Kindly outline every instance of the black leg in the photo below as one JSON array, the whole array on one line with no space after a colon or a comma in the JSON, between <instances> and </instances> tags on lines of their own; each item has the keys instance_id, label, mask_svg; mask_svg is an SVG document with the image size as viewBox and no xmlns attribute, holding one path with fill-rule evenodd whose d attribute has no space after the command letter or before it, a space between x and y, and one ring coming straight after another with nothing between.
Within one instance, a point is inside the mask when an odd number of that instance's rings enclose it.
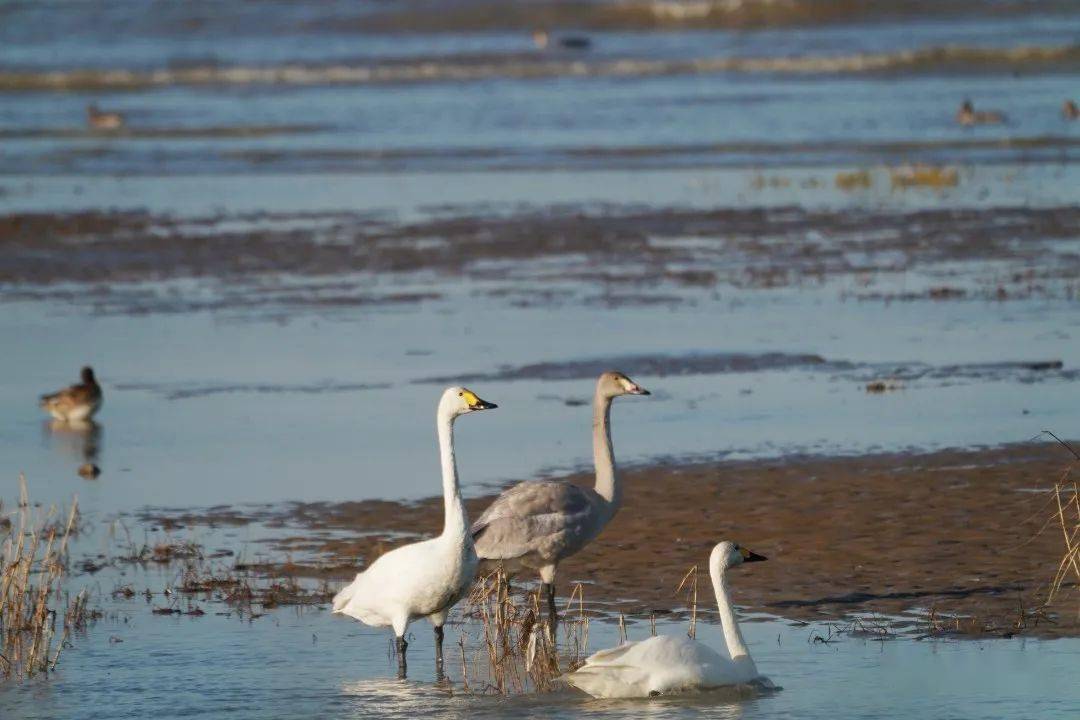
<instances>
[{"instance_id":1,"label":"black leg","mask_svg":"<svg viewBox=\"0 0 1080 720\"><path fill-rule=\"evenodd\" d=\"M548 621L551 640L554 641L556 637L556 629L558 622L558 617L555 598L555 589L553 583L543 583L542 588L546 594L548 607Z\"/></svg>"},{"instance_id":2,"label":"black leg","mask_svg":"<svg viewBox=\"0 0 1080 720\"><path fill-rule=\"evenodd\" d=\"M395 645L398 662L398 677L403 680L407 674L406 652L408 644L404 637L400 636L395 638Z\"/></svg>"},{"instance_id":3,"label":"black leg","mask_svg":"<svg viewBox=\"0 0 1080 720\"><path fill-rule=\"evenodd\" d=\"M442 626L434 626L436 658L436 668L437 672L441 677L443 665L443 649L444 631Z\"/></svg>"}]
</instances>

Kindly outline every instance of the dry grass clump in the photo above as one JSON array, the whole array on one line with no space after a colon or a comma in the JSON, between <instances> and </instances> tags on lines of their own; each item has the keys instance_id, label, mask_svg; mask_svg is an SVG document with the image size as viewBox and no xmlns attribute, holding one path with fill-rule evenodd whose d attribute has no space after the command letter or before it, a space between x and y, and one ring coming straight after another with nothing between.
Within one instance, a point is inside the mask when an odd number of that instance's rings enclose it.
<instances>
[{"instance_id":1,"label":"dry grass clump","mask_svg":"<svg viewBox=\"0 0 1080 720\"><path fill-rule=\"evenodd\" d=\"M479 625L475 632L478 645L471 645L472 635L469 630L463 631L459 641L462 685L467 692L504 695L552 691L556 686L557 677L581 665L587 653L590 620L585 611L582 585L576 584L559 619L558 630L562 636L562 652L559 651L559 638L550 635L546 618L542 614L539 590L527 591L523 595L512 592L507 577L501 569L478 580L466 602L466 620Z\"/></svg>"},{"instance_id":2,"label":"dry grass clump","mask_svg":"<svg viewBox=\"0 0 1080 720\"><path fill-rule=\"evenodd\" d=\"M1041 625L1055 624L1054 613L1050 608L1056 603L1060 604L1065 594L1075 595L1080 585L1080 484L1073 477L1073 471L1080 463L1080 453L1052 432L1044 431L1070 453L1074 459L1063 471L1051 490L1047 502L1052 511L1039 533L1060 531L1063 542L1063 552L1054 575L1047 585L1031 595L1018 593L1015 605L1008 611L975 615L942 614L936 607L931 607L923 619L924 631L921 637L944 635L963 636L975 636L993 634L1010 637L1019 632L1036 629Z\"/></svg>"},{"instance_id":3,"label":"dry grass clump","mask_svg":"<svg viewBox=\"0 0 1080 720\"><path fill-rule=\"evenodd\" d=\"M163 593L169 603L163 607L154 607L154 613L160 615L180 614L189 615L201 615L206 614L194 603L198 601L224 603L241 618L252 620L263 616L265 611L284 606L307 606L324 604L330 601L334 593L325 579L316 586L309 586L290 576L259 576L238 567L230 568L205 561L201 546L193 543L178 543L171 546L188 548L192 555L185 562L176 585ZM129 585L114 591L114 597L130 599L137 593ZM142 594L150 600L155 594L147 590Z\"/></svg>"},{"instance_id":4,"label":"dry grass clump","mask_svg":"<svg viewBox=\"0 0 1080 720\"><path fill-rule=\"evenodd\" d=\"M919 617L916 639L922 639L934 637L977 638L988 636L997 636L1009 638L1024 631L1035 630L1042 624L1053 624L1044 607L1032 607L1026 604L1022 595L1018 595L1016 604L1012 610L1004 612L969 615L951 613L942 611L935 605Z\"/></svg>"},{"instance_id":5,"label":"dry grass clump","mask_svg":"<svg viewBox=\"0 0 1080 720\"><path fill-rule=\"evenodd\" d=\"M69 539L77 528L78 509L75 501L63 520L54 506L38 521L29 503L25 477L20 475L20 499L14 522L10 518L3 529L6 534L0 547L0 677L26 678L55 668L69 632L82 628L94 616L87 608L87 594L80 592L66 609L62 638L53 652L57 614L54 604L59 603L61 583L66 573L67 549Z\"/></svg>"},{"instance_id":6,"label":"dry grass clump","mask_svg":"<svg viewBox=\"0 0 1080 720\"><path fill-rule=\"evenodd\" d=\"M959 184L959 172L955 167L914 164L891 169L890 173L892 188L897 189L904 189L914 187L924 187L937 188L954 187Z\"/></svg>"},{"instance_id":7,"label":"dry grass clump","mask_svg":"<svg viewBox=\"0 0 1080 720\"><path fill-rule=\"evenodd\" d=\"M1053 489L1054 510L1052 516L1052 523L1060 528L1063 537L1064 551L1057 570L1050 584L1045 605L1052 603L1062 591L1069 578L1076 578L1072 588L1080 587L1080 484L1072 476L1072 471L1080 461L1080 455L1069 445L1050 433L1056 439L1074 456L1075 461L1065 469Z\"/></svg>"},{"instance_id":8,"label":"dry grass clump","mask_svg":"<svg viewBox=\"0 0 1080 720\"><path fill-rule=\"evenodd\" d=\"M129 536L124 552L114 559L119 562L124 563L146 564L151 562L159 564L167 564L179 560L202 559L203 555L202 547L194 542L186 541L168 541L156 543L152 545L145 543L138 545L131 541Z\"/></svg>"},{"instance_id":9,"label":"dry grass clump","mask_svg":"<svg viewBox=\"0 0 1080 720\"><path fill-rule=\"evenodd\" d=\"M857 171L846 172L842 171L837 173L835 177L835 185L838 189L849 192L857 190L870 188L872 184L872 177L870 171L866 169L855 170Z\"/></svg>"}]
</instances>

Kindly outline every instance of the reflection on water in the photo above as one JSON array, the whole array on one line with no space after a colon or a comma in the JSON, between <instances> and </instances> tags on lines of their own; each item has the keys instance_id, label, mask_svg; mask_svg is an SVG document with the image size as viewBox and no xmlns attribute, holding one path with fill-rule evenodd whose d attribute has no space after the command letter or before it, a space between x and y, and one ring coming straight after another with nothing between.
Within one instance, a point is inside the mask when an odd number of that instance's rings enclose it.
<instances>
[{"instance_id":1,"label":"reflection on water","mask_svg":"<svg viewBox=\"0 0 1080 720\"><path fill-rule=\"evenodd\" d=\"M358 700L365 711L356 715L361 717L374 712L383 717L414 717L417 707L427 707L431 709L448 710L455 705L461 706L461 700L455 700L453 685L447 682L433 684L400 679L373 678L355 681L348 681L342 684L341 693L351 699Z\"/></svg>"},{"instance_id":2,"label":"reflection on water","mask_svg":"<svg viewBox=\"0 0 1080 720\"><path fill-rule=\"evenodd\" d=\"M103 432L102 426L94 421L65 421L56 419L43 423L44 434L46 442L55 451L60 454L76 460L80 463L97 463L99 459Z\"/></svg>"},{"instance_id":3,"label":"reflection on water","mask_svg":"<svg viewBox=\"0 0 1080 720\"><path fill-rule=\"evenodd\" d=\"M748 688L727 688L663 698L628 700L593 700L586 695L570 688L563 688L551 693L505 696L494 693L469 693L451 685L387 679L369 679L341 684L341 693L350 699L354 711L342 717L415 718L421 707L425 716L437 718L467 717L472 718L503 717L569 717L662 718L705 715L720 720L736 720L745 716L744 704L761 696Z\"/></svg>"},{"instance_id":4,"label":"reflection on water","mask_svg":"<svg viewBox=\"0 0 1080 720\"><path fill-rule=\"evenodd\" d=\"M463 690L460 654L455 646L459 633L477 632L467 623L448 630L447 683L435 684L433 636L424 631L411 638L413 680L393 680L394 664L387 652L387 634L345 624L324 610L296 613L281 608L249 623L220 612L222 605L200 602L206 614L192 617L152 615L167 577L156 568L106 568L87 581L109 587L118 582L131 585L137 596L106 595L100 601L106 617L64 651L63 660L47 682L0 686L0 718L63 718L88 716L87 708L108 707L109 718L229 717L238 720L275 720L279 718L639 718L705 718L763 720L798 717L804 720L880 717L913 719L938 716L945 697L957 717L1004 717L1075 718L1080 689L1073 681L1080 641L998 640L987 642L942 642L899 639L884 643L848 637L828 646L807 642L814 632L827 632L822 625L794 625L772 619L744 623L745 636L760 669L785 688L782 692L747 695L716 692L640 700L594 700L572 689L508 697L490 693L470 676L470 693ZM615 624L596 622L590 628L590 649L614 645L620 632ZM722 644L721 629L705 619L697 625L698 639L708 644ZM631 620L626 630L633 641L649 634L648 622ZM685 622L658 622L658 633L685 633ZM149 604L138 594L151 587L156 599Z\"/></svg>"}]
</instances>

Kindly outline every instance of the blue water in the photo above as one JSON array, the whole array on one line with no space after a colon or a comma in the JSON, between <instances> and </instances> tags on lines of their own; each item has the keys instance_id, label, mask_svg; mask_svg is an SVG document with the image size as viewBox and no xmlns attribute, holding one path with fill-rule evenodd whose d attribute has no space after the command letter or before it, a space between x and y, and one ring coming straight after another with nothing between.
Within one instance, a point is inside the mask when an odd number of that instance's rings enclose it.
<instances>
[{"instance_id":1,"label":"blue water","mask_svg":"<svg viewBox=\"0 0 1080 720\"><path fill-rule=\"evenodd\" d=\"M508 3L474 16L465 2L281 2L11 2L0 5L0 214L135 211L176 218L217 217L244 227L254 213L303 213L261 219L313 233L328 213L357 212L397 224L528 211L557 217L598 208L875 210L901 215L928 208L1071 207L1080 204L1080 123L1062 120L1060 104L1078 91L1080 10L1070 3L883 3L851 9L831 22L785 20L772 25L639 23L640 6L623 4L606 25L589 5ZM432 415L439 388L425 377L497 373L505 366L646 355L814 353L856 371L793 367L681 376L634 375L654 396L618 401L612 419L619 463L966 447L1025 441L1046 428L1073 437L1080 424L1076 390L1080 325L1072 279L1052 274L1077 256L1076 234L1046 239L1018 227L1015 245L1047 252L967 264L947 257L876 278L874 289L899 293L945 284L981 291L1016 273L1043 272L1050 291L1023 299L895 302L854 299L866 288L859 272L772 288L724 280L706 289L657 283L633 290L663 302L611 303L621 285L576 279L598 261L590 257L491 263L485 276L369 272L330 278L359 288L438 293L438 298L397 306L184 308L235 290L228 281L100 282L113 296L82 285L0 286L0 497L11 508L24 471L35 501L66 504L77 494L96 548L112 520L143 508L430 496L438 487ZM435 686L428 627L414 625L409 682L393 681L386 634L316 611L277 610L251 623L213 613L195 619L154 616L143 600L111 600L113 584L131 581L160 593L172 574L74 576L70 588L90 587L109 616L72 640L53 678L0 686L0 718L16 718L521 716L820 718L1073 718L1080 715L1077 639L808 643L815 630L771 620L746 626L754 656L783 692L741 701L713 696L647 703L595 702L571 691L509 699L473 696ZM493 379L472 386L500 409L460 422L456 441L465 494L480 494L495 484L589 465L588 422L591 379ZM54 429L35 407L36 395L71 381L86 361L97 367L107 396L95 435ZM891 366L985 363L1007 360L1062 360L1063 373L1035 379L1019 373L917 381L884 396L865 393L865 379ZM888 170L912 161L956 166L956 187L896 189ZM962 129L952 117L964 97L1009 115L1002 125ZM125 131L95 134L84 125L90 102L126 115ZM690 268L721 271L746 259L695 253L688 238ZM560 302L517 305L493 289L555 292ZM166 300L138 314L111 299L137 290ZM861 169L874 173L872 188L838 189L835 175ZM560 33L589 34L588 51L558 48ZM615 643L614 627L595 622L592 649ZM450 680L456 682L457 625L448 634ZM533 27L552 30L552 48L533 46ZM89 459L104 471L92 482L74 472ZM225 540L251 549L257 542L240 529ZM20 293L58 290L71 296L34 299ZM704 624L702 639L719 643L715 626ZM777 242L765 220L754 236ZM648 241L678 242L650 231Z\"/></svg>"},{"instance_id":2,"label":"blue water","mask_svg":"<svg viewBox=\"0 0 1080 720\"><path fill-rule=\"evenodd\" d=\"M411 627L409 680L397 681L386 634L316 610L297 614L285 609L251 622L209 614L195 619L151 616L142 599L129 601L122 620L100 623L87 638L80 638L53 678L0 689L0 711L14 718L116 718L213 716L234 718L365 717L414 717L420 712L433 717L632 717L789 718L963 717L968 718L1035 717L1052 720L1073 718L1080 709L1080 692L1073 680L1080 644L1077 640L1036 641L1019 639L978 642L843 639L829 646L807 642L815 633L828 634L822 626L793 627L778 621L744 623L744 631L759 670L784 689L767 695L740 699L717 693L657 700L600 701L568 688L549 694L508 697L463 693L458 638L464 631L470 664L477 646L477 626L453 626L447 629L447 685L436 685L430 629L424 622ZM616 627L595 622L590 625L591 648L617 644ZM698 641L722 646L723 638L715 625L698 624ZM630 639L647 638L648 623L630 626ZM659 624L660 633L682 634L686 624Z\"/></svg>"}]
</instances>

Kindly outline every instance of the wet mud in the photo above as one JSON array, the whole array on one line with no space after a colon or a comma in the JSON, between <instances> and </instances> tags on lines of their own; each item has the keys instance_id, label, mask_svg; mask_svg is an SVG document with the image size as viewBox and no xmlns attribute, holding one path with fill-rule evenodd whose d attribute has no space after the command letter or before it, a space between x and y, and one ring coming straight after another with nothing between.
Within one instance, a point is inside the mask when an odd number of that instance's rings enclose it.
<instances>
[{"instance_id":1,"label":"wet mud","mask_svg":"<svg viewBox=\"0 0 1080 720\"><path fill-rule=\"evenodd\" d=\"M705 562L713 543L732 538L769 558L769 562L742 569L732 584L737 602L748 609L804 621L838 620L870 614L888 618L893 627L930 634L1077 636L1080 624L1074 608L1075 584L1067 584L1057 604L1040 607L1065 551L1059 527L1055 526L1052 488L1070 468L1071 458L1059 445L1033 443L981 450L944 451L927 454L896 453L855 457L792 457L781 460L659 465L622 470L625 504L613 522L589 548L560 565L559 591L566 596L577 582L595 610L639 616L685 613L688 597L675 589L691 567L698 566L701 598L709 598ZM380 500L294 504L227 513L229 522L257 522L280 528L266 545L291 557L290 563L261 565L261 572L345 580L389 548L440 532L442 498L411 503ZM198 512L162 513L144 514L143 521L175 527L204 523ZM476 517L494 498L490 495L468 501L470 517ZM588 485L592 476L576 473L565 480Z\"/></svg>"},{"instance_id":2,"label":"wet mud","mask_svg":"<svg viewBox=\"0 0 1080 720\"><path fill-rule=\"evenodd\" d=\"M843 298L881 302L915 300L950 301L1080 297L1080 253L1075 252L1080 209L1072 206L1042 209L1016 208L941 210L895 213L871 210L821 211L793 208L700 211L696 210L587 207L554 207L505 213L429 208L430 220L398 224L386 218L352 214L228 216L188 220L137 213L10 214L0 218L0 299L57 299L97 306L114 314L276 306L329 308L424 302L442 297L432 284L440 279L482 281L475 291L514 306L556 306L567 302L630 306L659 300L676 304L728 290L812 288L835 282ZM388 292L376 279L409 280ZM196 280L197 286L160 286L161 282ZM915 273L924 278L923 284L905 276Z\"/></svg>"}]
</instances>

